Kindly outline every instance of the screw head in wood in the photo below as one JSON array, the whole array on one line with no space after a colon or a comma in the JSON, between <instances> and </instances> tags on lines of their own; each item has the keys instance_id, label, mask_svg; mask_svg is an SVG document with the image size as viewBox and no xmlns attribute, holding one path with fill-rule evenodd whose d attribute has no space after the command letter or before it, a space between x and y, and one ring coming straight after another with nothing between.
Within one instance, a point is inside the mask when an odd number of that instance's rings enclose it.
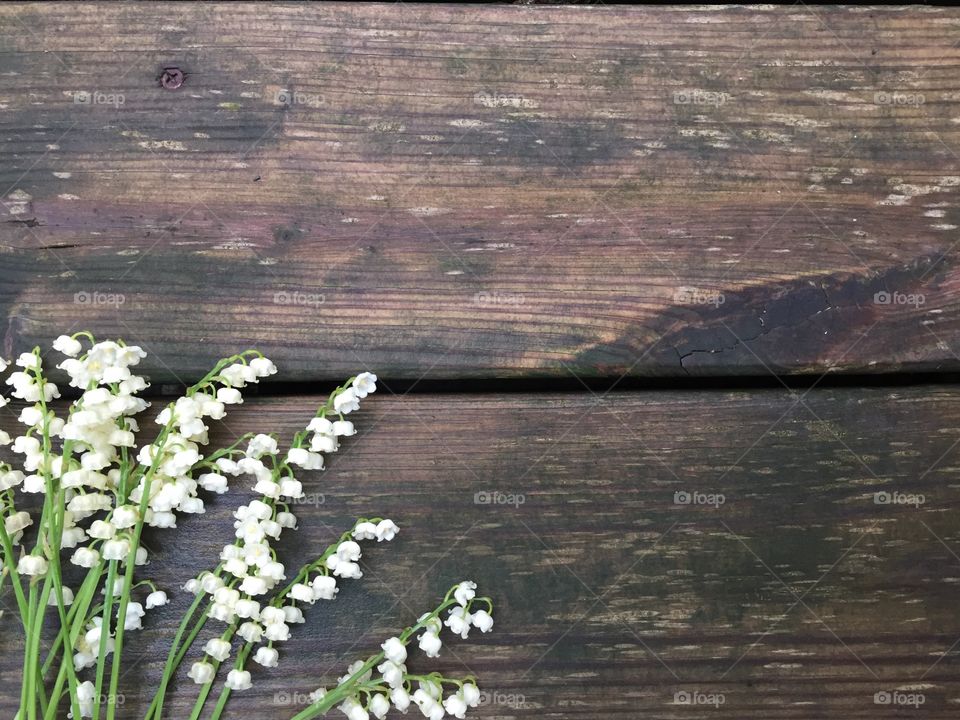
<instances>
[{"instance_id":1,"label":"screw head in wood","mask_svg":"<svg viewBox=\"0 0 960 720\"><path fill-rule=\"evenodd\" d=\"M170 91L178 88L183 84L184 78L184 74L178 67L168 67L163 70L160 80L162 86Z\"/></svg>"}]
</instances>

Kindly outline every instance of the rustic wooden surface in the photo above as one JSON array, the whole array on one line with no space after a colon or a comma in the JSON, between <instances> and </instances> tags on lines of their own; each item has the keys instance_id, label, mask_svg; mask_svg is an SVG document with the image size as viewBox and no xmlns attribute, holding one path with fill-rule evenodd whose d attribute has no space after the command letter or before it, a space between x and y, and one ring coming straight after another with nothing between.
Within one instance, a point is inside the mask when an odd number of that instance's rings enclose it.
<instances>
[{"instance_id":1,"label":"rustic wooden surface","mask_svg":"<svg viewBox=\"0 0 960 720\"><path fill-rule=\"evenodd\" d=\"M958 369L960 314L956 300L960 125L958 74L960 12L950 8L644 8L369 5L60 4L0 6L0 248L5 350L19 350L75 324L138 338L177 359L154 368L156 374L193 376L239 344L255 344L285 363L288 379L336 379L352 371L357 356L392 377L566 376L568 366L581 375L715 375L802 372ZM167 65L187 73L182 88L166 91L157 80ZM923 295L923 304L875 304L874 294ZM74 103L80 91L91 92L89 105Z\"/></svg>"},{"instance_id":2,"label":"rustic wooden surface","mask_svg":"<svg viewBox=\"0 0 960 720\"><path fill-rule=\"evenodd\" d=\"M960 362L957 243L960 214L960 11L947 8L653 8L367 5L0 3L0 354L8 356L67 331L85 329L143 344L155 392L200 376L216 358L255 345L277 361L281 383L230 414L214 443L253 428L291 432L301 425L327 384L367 367L405 387L433 379L590 378L714 376L958 371ZM404 528L396 542L367 552L365 577L299 627L278 670L257 672L253 689L235 698L228 717L286 720L295 711L285 700L327 682L423 610L453 581L471 576L499 602L495 632L452 645L434 667L477 674L491 697L475 715L492 718L797 718L956 717L960 697L958 398L956 386L927 385L897 388L611 392L378 395L359 414L361 432L310 485L325 502L300 509L303 527L282 542L293 565L324 545L359 513L386 512ZM146 539L157 552L150 570L167 589L213 562L239 493L213 500L208 516ZM151 615L124 676L125 716L138 716L183 602ZM0 717L10 717L16 699L18 636L0 632ZM877 706L873 694L898 689L926 697L920 709ZM727 501L718 508L676 505L676 491L722 493ZM925 495L917 508L874 504L882 490ZM676 704L678 691L724 695L721 707ZM184 718L194 686L179 682L169 718ZM517 507L474 503L481 492L524 495ZM162 88L161 71L175 65L187 74L180 89Z\"/></svg>"},{"instance_id":3,"label":"rustic wooden surface","mask_svg":"<svg viewBox=\"0 0 960 720\"><path fill-rule=\"evenodd\" d=\"M894 712L874 704L874 692L911 687L924 692L926 703L910 717L954 718L960 701L957 594L960 577L960 474L956 445L960 437L960 393L956 389L922 388L811 391L806 397L782 391L613 393L600 399L585 393L525 396L374 396L357 417L359 432L321 474L311 475L305 491L323 494L323 504L299 508L301 528L283 539L284 557L297 566L361 512L388 512L403 528L396 541L366 551L364 580L346 584L333 604L315 606L284 649L281 668L256 672L254 689L238 697L229 716L287 720L292 709L273 700L332 682L348 663L376 649L382 639L420 614L447 586L467 575L498 599L495 632L452 643L438 661L411 659L414 668L474 672L498 701L475 711L478 718L742 718L885 717ZM212 500L207 517L184 520L180 531L155 533L146 539L160 554L149 570L167 587L209 565L229 533L228 514L244 494L235 492ZM131 719L157 677L160 657L183 604L152 613L122 682ZM318 397L253 400L231 413L213 435L215 443L266 425L290 434L311 414ZM675 505L675 491L722 493L727 501L717 508ZM874 504L875 491L923 494L926 502L916 508ZM675 705L674 692L723 693L721 708ZM195 690L190 682L178 684L170 718L182 718ZM524 495L518 506L474 503L476 492ZM15 687L16 671L2 662L2 688ZM4 632L0 652L11 658L16 642ZM10 716L12 694L3 692L0 714Z\"/></svg>"}]
</instances>

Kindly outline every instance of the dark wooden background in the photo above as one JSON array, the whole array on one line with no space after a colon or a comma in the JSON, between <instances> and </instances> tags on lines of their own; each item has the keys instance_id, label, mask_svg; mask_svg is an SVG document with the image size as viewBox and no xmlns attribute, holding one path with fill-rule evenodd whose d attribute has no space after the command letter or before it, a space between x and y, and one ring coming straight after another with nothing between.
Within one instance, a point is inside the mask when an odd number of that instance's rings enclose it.
<instances>
[{"instance_id":1,"label":"dark wooden background","mask_svg":"<svg viewBox=\"0 0 960 720\"><path fill-rule=\"evenodd\" d=\"M499 603L495 632L449 647L438 661L413 660L414 668L477 674L489 700L474 715L491 718L797 718L956 717L960 704L960 412L953 372L959 371L960 11L947 8L684 8L364 5L73 4L0 5L0 303L5 357L80 328L142 344L156 393L173 393L223 355L256 345L281 366L276 379L214 429L215 444L252 429L293 432L338 379L368 368L387 380L356 418L361 432L306 485L324 501L301 509L301 528L282 543L294 566L328 542L358 514L388 514L403 528L398 540L367 553L364 580L344 587L336 603L314 609L283 650L281 668L255 672L255 688L234 698L228 716L286 720L296 709L284 699L334 681L346 665L427 609L449 584L470 576ZM214 561L240 493L211 500L208 515L146 539L157 555L149 570L168 590ZM150 615L124 673L125 718L141 712L184 598ZM0 643L0 715L13 715L17 695L19 638L8 611ZM897 689L925 695L919 709L875 705L874 693ZM717 508L676 505L677 491L724 494ZM721 707L679 705L677 692L722 693ZM168 717L184 718L195 689L178 682ZM875 504L882 491L923 494L919 507ZM517 506L477 504L483 491L524 496ZM186 76L178 90L161 87L162 69L177 66ZM16 407L0 411L0 427L14 428Z\"/></svg>"}]
</instances>

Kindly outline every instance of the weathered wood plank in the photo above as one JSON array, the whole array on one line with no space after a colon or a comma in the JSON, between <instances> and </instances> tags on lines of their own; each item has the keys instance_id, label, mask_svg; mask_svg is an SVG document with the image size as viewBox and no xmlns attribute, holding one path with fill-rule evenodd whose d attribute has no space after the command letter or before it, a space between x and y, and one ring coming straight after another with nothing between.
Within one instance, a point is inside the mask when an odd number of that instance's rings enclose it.
<instances>
[{"instance_id":1,"label":"weathered wood plank","mask_svg":"<svg viewBox=\"0 0 960 720\"><path fill-rule=\"evenodd\" d=\"M75 325L165 348L156 372L188 379L241 342L255 343L285 364L288 379L337 379L362 360L395 377L536 375L593 374L700 374L957 369L959 323L956 260L960 131L957 107L960 12L950 8L546 8L389 5L117 5L89 3L0 6L0 248L5 350L20 349ZM163 68L174 64L187 74L182 88L167 91L157 82ZM878 305L873 296L886 290L904 301Z\"/></svg>"},{"instance_id":2,"label":"weathered wood plank","mask_svg":"<svg viewBox=\"0 0 960 720\"><path fill-rule=\"evenodd\" d=\"M417 657L412 666L475 673L499 701L478 711L478 718L689 718L707 711L716 718L878 717L897 710L874 705L874 692L916 686L925 696L923 718L954 718L960 697L960 618L955 611L960 547L957 389L923 388L812 391L801 400L785 392L613 393L599 403L587 394L500 396L469 395L377 397L360 412L357 435L305 489L323 494L324 504L300 507L301 528L283 541L285 559L297 566L359 513L388 512L403 528L396 542L366 552L366 578L344 587L335 603L313 609L284 649L281 669L255 673L255 688L238 697L230 715L282 720L293 712L274 700L330 682L349 661L375 648L382 638L418 614L448 585L466 575L495 596L500 611L494 633L450 646L435 666ZM179 531L150 535L146 542L158 552L149 570L166 588L207 566L231 533L228 514L242 493L212 499L207 517L186 520ZM269 428L290 433L310 415L317 398L253 399L232 413L215 433L216 443L248 430ZM130 718L157 676L159 659L184 600L151 616L123 682ZM16 632L0 634L0 714L9 717L18 670L13 666ZM726 702L717 710L674 704L674 692L723 693ZM722 493L726 501L718 507L675 504L675 492ZM923 494L919 507L875 504L875 491ZM193 685L179 684L170 717L185 717ZM476 503L481 492L523 495L523 504Z\"/></svg>"}]
</instances>

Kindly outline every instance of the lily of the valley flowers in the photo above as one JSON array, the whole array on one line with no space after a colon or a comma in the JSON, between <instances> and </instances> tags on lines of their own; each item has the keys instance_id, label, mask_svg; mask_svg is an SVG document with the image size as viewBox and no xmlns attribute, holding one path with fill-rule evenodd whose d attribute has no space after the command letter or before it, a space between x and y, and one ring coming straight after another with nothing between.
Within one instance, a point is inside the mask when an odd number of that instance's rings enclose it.
<instances>
[{"instance_id":1,"label":"lily of the valley flowers","mask_svg":"<svg viewBox=\"0 0 960 720\"><path fill-rule=\"evenodd\" d=\"M320 716L336 706L349 720L369 720L370 716L382 720L392 707L404 714L414 704L427 719L440 720L447 715L464 719L467 710L479 704L480 694L474 677L450 678L439 673L419 674L410 672L406 665L413 640L417 639L419 648L429 658L437 657L442 646L440 636L444 625L463 639L467 638L472 627L484 633L493 629L493 602L489 597L476 597L476 583L464 580L451 588L437 607L419 618L416 624L382 643L380 652L363 661L359 660L350 666L334 689L319 688L311 694L312 704L295 716L292 720L306 720Z\"/></svg>"},{"instance_id":2,"label":"lily of the valley flowers","mask_svg":"<svg viewBox=\"0 0 960 720\"><path fill-rule=\"evenodd\" d=\"M61 391L45 372L41 348L19 355L5 381L19 407L16 418L25 428L16 438L0 430L0 442L18 459L18 467L0 461L0 588L9 581L25 636L18 720L53 720L60 717L61 698L68 698L68 717L116 720L124 646L157 609L168 606L168 593L143 573L151 558L141 539L144 527L168 529L205 513L208 504L240 481L258 496L235 509L232 537L222 548L216 566L182 586L193 598L171 642L161 680L143 720L161 720L171 680L192 651L195 657L185 674L196 683L198 695L189 720L219 720L232 693L252 688L256 674L282 665L282 646L313 605L336 599L342 582L363 577L361 542L390 542L400 530L388 517L361 518L335 542L295 572L288 570L276 552L275 541L299 525L293 508L304 498L305 473L324 469L325 459L357 432L348 415L376 390L377 376L362 372L334 390L308 423L287 442L274 433L247 433L225 448L209 448L209 428L243 400L243 389L278 372L274 364L254 349L220 360L213 369L155 416L156 432L149 432L137 419L151 404L139 396L150 384L134 371L147 353L122 341L97 341L88 331L57 337L52 348L66 357L57 365L76 396L59 414L52 404ZM387 640L378 655L354 666L334 690L314 692L315 703L295 717L304 720L337 705L353 720L384 716L391 706L403 711L413 703L429 718L460 716L480 698L473 680L409 674L406 667L407 646L414 641L429 658L439 653L443 626L465 639L472 627L486 633L493 626L491 601L475 597L475 584L466 582L453 587L440 605L398 636ZM208 713L207 702L223 663L233 662L221 683L215 707ZM45 648L41 634L52 615L59 625L52 644ZM63 579L64 562L80 568L80 581L68 586ZM0 358L0 374L11 365ZM0 408L10 401L0 394Z\"/></svg>"}]
</instances>

